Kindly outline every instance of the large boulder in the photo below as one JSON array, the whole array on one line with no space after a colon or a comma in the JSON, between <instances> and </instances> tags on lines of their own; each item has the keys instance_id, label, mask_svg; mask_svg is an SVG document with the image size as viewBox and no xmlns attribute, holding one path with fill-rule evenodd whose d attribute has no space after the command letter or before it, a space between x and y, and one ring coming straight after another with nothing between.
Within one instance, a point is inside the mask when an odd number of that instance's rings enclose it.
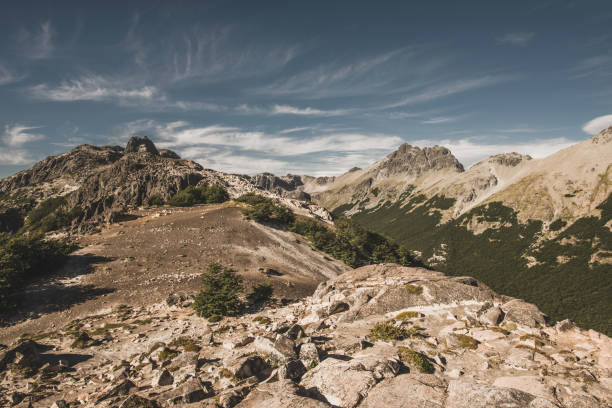
<instances>
[{"instance_id":1,"label":"large boulder","mask_svg":"<svg viewBox=\"0 0 612 408\"><path fill-rule=\"evenodd\" d=\"M525 392L510 388L497 387L480 384L465 382L456 380L449 383L446 408L486 408L493 407L516 408L558 408L558 405L544 399Z\"/></svg>"},{"instance_id":2,"label":"large boulder","mask_svg":"<svg viewBox=\"0 0 612 408\"><path fill-rule=\"evenodd\" d=\"M383 380L372 389L360 406L364 408L375 408L380 407L393 408L410 407L433 408L442 408L446 399L445 390L446 384L433 375L419 375L405 374Z\"/></svg>"},{"instance_id":3,"label":"large boulder","mask_svg":"<svg viewBox=\"0 0 612 408\"><path fill-rule=\"evenodd\" d=\"M235 408L320 408L331 407L326 403L305 396L299 395L305 393L296 384L289 380L280 380L273 383L265 383L260 385L255 389L241 402Z\"/></svg>"},{"instance_id":4,"label":"large boulder","mask_svg":"<svg viewBox=\"0 0 612 408\"><path fill-rule=\"evenodd\" d=\"M307 389L315 391L321 395L332 405L344 408L351 408L356 406L368 392L377 382L373 372L367 370L363 363L356 361L347 361L331 358L327 358L316 367L309 371L303 376L300 384Z\"/></svg>"}]
</instances>

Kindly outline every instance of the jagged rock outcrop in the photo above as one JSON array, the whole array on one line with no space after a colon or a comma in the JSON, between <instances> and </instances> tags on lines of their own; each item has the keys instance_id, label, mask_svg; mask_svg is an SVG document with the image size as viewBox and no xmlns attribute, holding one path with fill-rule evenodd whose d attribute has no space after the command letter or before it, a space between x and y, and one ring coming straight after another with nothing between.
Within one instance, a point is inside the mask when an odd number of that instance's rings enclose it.
<instances>
[{"instance_id":1,"label":"jagged rock outcrop","mask_svg":"<svg viewBox=\"0 0 612 408\"><path fill-rule=\"evenodd\" d=\"M415 178L426 172L450 169L461 173L465 170L462 165L450 151L450 150L442 146L426 147L422 149L408 144L403 144L395 151L390 154L377 165L377 178L383 177L387 177L399 174L412 176Z\"/></svg>"},{"instance_id":2,"label":"jagged rock outcrop","mask_svg":"<svg viewBox=\"0 0 612 408\"><path fill-rule=\"evenodd\" d=\"M159 152L160 156L167 158L174 159L181 159L181 157L175 152L171 150L167 149L159 149Z\"/></svg>"},{"instance_id":3,"label":"jagged rock outcrop","mask_svg":"<svg viewBox=\"0 0 612 408\"><path fill-rule=\"evenodd\" d=\"M153 155L158 155L160 154L153 142L146 136L142 137L132 136L128 142L125 149L125 153L130 153L145 152L149 153Z\"/></svg>"},{"instance_id":4,"label":"jagged rock outcrop","mask_svg":"<svg viewBox=\"0 0 612 408\"><path fill-rule=\"evenodd\" d=\"M310 201L310 195L304 192L301 188L304 184L300 176L293 175L289 175L278 177L270 173L260 173L250 178L251 182L257 187L285 197L306 201Z\"/></svg>"},{"instance_id":5,"label":"jagged rock outcrop","mask_svg":"<svg viewBox=\"0 0 612 408\"><path fill-rule=\"evenodd\" d=\"M450 277L434 271L385 264L362 267L321 284L312 297L286 306L275 303L254 315L248 314L211 323L178 306L159 304L136 308L123 307L86 316L52 332L39 334L39 344L33 343L40 350L39 361L51 361L53 355L86 355L90 358L75 358L69 367L54 363L34 367L30 373L40 386L27 388L28 381L19 372L0 367L5 374L0 383L0 405L18 391L21 399L31 398L46 407L59 400L88 407L128 406L139 401L154 406L189 404L211 407L381 407L480 408L499 407L540 408L609 407L612 400L612 339L597 332L582 330L567 320L550 327L542 314L534 305L498 294L471 277ZM86 329L98 340L85 350L73 349L64 339ZM245 336L254 336L256 341L244 341ZM53 389L44 385L51 378Z\"/></svg>"}]
</instances>

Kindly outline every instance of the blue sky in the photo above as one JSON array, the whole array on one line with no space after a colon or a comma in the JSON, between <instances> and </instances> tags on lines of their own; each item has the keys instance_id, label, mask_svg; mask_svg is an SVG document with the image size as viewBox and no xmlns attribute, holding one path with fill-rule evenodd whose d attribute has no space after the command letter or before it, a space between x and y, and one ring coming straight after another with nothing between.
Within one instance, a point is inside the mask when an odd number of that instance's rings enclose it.
<instances>
[{"instance_id":1,"label":"blue sky","mask_svg":"<svg viewBox=\"0 0 612 408\"><path fill-rule=\"evenodd\" d=\"M451 1L407 2L309 1L85 2L81 1L35 2L3 0L0 21L0 176L7 176L48 155L62 153L79 144L124 144L131 135L149 135L159 146L170 148L206 167L237 173L271 172L322 175L342 173L352 167L368 165L406 142L422 146L440 144L449 147L466 167L497 152L516 151L540 157L584 139L612 122L612 3L608 1Z\"/></svg>"}]
</instances>

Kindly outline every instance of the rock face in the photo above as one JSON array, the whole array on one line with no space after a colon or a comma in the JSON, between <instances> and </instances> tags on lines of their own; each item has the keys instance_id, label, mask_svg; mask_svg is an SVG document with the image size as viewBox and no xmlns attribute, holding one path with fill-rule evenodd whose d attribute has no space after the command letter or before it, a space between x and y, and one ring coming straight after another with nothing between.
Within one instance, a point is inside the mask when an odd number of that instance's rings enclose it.
<instances>
[{"instance_id":1,"label":"rock face","mask_svg":"<svg viewBox=\"0 0 612 408\"><path fill-rule=\"evenodd\" d=\"M8 405L10 396L37 401L40 406L50 406L60 399L71 406L79 404L87 407L146 406L267 407L367 407L487 408L492 407L540 408L609 407L612 400L612 339L595 332L584 331L567 321L551 327L533 305L498 294L476 280L468 277L451 277L429 270L388 265L376 265L358 268L320 285L313 296L283 307L280 302L257 313L270 320L264 326L251 313L213 323L194 315L190 310L161 303L139 308L123 307L107 313L86 316L52 332L39 335L42 344L25 339L0 353L0 405ZM96 341L86 350L72 349L64 338L79 330L89 330ZM26 378L13 365L26 360L35 361ZM71 368L59 363L56 356L71 356ZM108 332L103 336L93 329L106 327ZM167 357L161 358L158 351L163 349ZM252 335L256 341L241 340ZM54 387L45 387L50 379ZM347 307L331 307L340 303ZM35 381L37 387L27 386Z\"/></svg>"},{"instance_id":2,"label":"rock face","mask_svg":"<svg viewBox=\"0 0 612 408\"><path fill-rule=\"evenodd\" d=\"M160 154L153 142L146 136L142 137L138 137L134 136L128 142L125 149L125 153L130 153L145 152L149 153L153 155L158 155Z\"/></svg>"},{"instance_id":3,"label":"rock face","mask_svg":"<svg viewBox=\"0 0 612 408\"><path fill-rule=\"evenodd\" d=\"M399 174L417 177L426 172L443 170L448 169L459 172L464 172L463 166L447 148L439 146L420 148L407 144L403 144L394 152L390 154L377 165L379 171L378 178L382 177L386 177Z\"/></svg>"}]
</instances>

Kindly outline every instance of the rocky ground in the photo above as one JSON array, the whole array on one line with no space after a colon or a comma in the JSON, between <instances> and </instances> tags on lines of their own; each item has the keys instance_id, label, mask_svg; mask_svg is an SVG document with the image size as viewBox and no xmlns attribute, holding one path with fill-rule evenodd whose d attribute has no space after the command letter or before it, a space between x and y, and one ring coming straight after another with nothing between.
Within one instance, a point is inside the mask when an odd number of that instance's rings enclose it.
<instances>
[{"instance_id":1,"label":"rocky ground","mask_svg":"<svg viewBox=\"0 0 612 408\"><path fill-rule=\"evenodd\" d=\"M26 406L154 407L161 406L210 407L467 407L568 407L608 407L612 402L612 339L593 331L582 331L567 320L551 327L534 305L499 295L472 278L450 277L428 270L387 265L377 265L351 270L319 286L311 297L285 305L277 301L238 317L211 323L192 314L190 299L172 295L167 302L135 307L115 305L47 332L26 336L0 352L0 404Z\"/></svg>"}]
</instances>

